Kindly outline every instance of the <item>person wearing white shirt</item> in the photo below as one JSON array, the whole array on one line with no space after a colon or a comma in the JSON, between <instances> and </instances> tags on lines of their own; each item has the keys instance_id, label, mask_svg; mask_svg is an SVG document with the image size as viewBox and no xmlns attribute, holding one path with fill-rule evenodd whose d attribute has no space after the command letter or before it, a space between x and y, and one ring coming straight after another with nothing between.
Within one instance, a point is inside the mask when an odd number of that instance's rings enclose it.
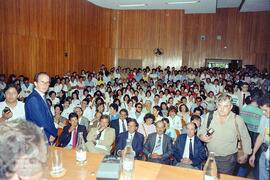
<instances>
[{"instance_id":1,"label":"person wearing white shirt","mask_svg":"<svg viewBox=\"0 0 270 180\"><path fill-rule=\"evenodd\" d=\"M130 117L136 119L136 120L140 125L144 120L144 115L145 115L142 111L142 109L143 107L141 103L137 103L135 106L135 112L131 114L130 113Z\"/></svg>"},{"instance_id":2,"label":"person wearing white shirt","mask_svg":"<svg viewBox=\"0 0 270 180\"><path fill-rule=\"evenodd\" d=\"M213 92L215 96L219 94L221 89L219 83L218 79L216 79L215 78L214 83L210 88L210 91L208 91L208 94L211 90Z\"/></svg>"},{"instance_id":3,"label":"person wearing white shirt","mask_svg":"<svg viewBox=\"0 0 270 180\"><path fill-rule=\"evenodd\" d=\"M11 84L5 87L7 88L4 89L5 97L6 97L5 101L1 102L0 103L0 122L11 121L17 119L25 119L25 112L24 103L17 100L18 96L18 93L16 87L13 85Z\"/></svg>"},{"instance_id":4,"label":"person wearing white shirt","mask_svg":"<svg viewBox=\"0 0 270 180\"><path fill-rule=\"evenodd\" d=\"M169 116L167 118L169 119L170 127L170 128L175 129L175 130L180 132L182 128L182 123L180 118L177 114L177 108L173 106L169 108L168 112Z\"/></svg>"},{"instance_id":5,"label":"person wearing white shirt","mask_svg":"<svg viewBox=\"0 0 270 180\"><path fill-rule=\"evenodd\" d=\"M60 79L59 78L55 80L57 81L56 84L54 86L53 90L57 95L62 89L62 85L60 83Z\"/></svg>"},{"instance_id":6,"label":"person wearing white shirt","mask_svg":"<svg viewBox=\"0 0 270 180\"><path fill-rule=\"evenodd\" d=\"M175 166L177 166L194 169L199 169L201 168L201 164L206 158L206 154L205 147L198 137L195 135L196 131L196 127L194 123L188 123L186 127L187 129L187 134L181 134L177 139L175 143L174 150L174 158L175 156L177 162L179 163Z\"/></svg>"},{"instance_id":7,"label":"person wearing white shirt","mask_svg":"<svg viewBox=\"0 0 270 180\"><path fill-rule=\"evenodd\" d=\"M204 86L204 90L205 89L207 93L211 90L212 85L211 80L212 79L208 78L207 77L206 82Z\"/></svg>"},{"instance_id":8,"label":"person wearing white shirt","mask_svg":"<svg viewBox=\"0 0 270 180\"><path fill-rule=\"evenodd\" d=\"M22 83L21 88L22 90L20 94L21 94L23 98L25 98L31 94L33 90L34 86L32 83L30 83L28 78L24 78L24 82Z\"/></svg>"},{"instance_id":9,"label":"person wearing white shirt","mask_svg":"<svg viewBox=\"0 0 270 180\"><path fill-rule=\"evenodd\" d=\"M52 91L49 93L50 98L48 99L50 99L52 103L52 107L53 106L60 103L59 97L58 99L56 96L56 92Z\"/></svg>"},{"instance_id":10,"label":"person wearing white shirt","mask_svg":"<svg viewBox=\"0 0 270 180\"><path fill-rule=\"evenodd\" d=\"M92 111L89 106L89 100L85 98L86 99L83 99L81 103L81 107L83 111L83 115L82 116L86 118L90 121L93 117L93 115Z\"/></svg>"},{"instance_id":11,"label":"person wearing white shirt","mask_svg":"<svg viewBox=\"0 0 270 180\"><path fill-rule=\"evenodd\" d=\"M68 119L69 115L69 114L73 112L74 107L71 106L67 98L64 102L63 107L63 113L62 111L61 116L67 119Z\"/></svg>"},{"instance_id":12,"label":"person wearing white shirt","mask_svg":"<svg viewBox=\"0 0 270 180\"><path fill-rule=\"evenodd\" d=\"M115 136L116 138L119 134L127 131L127 123L128 111L125 109L121 109L119 113L119 119L114 121L111 121L110 126L111 128L115 129Z\"/></svg>"},{"instance_id":13,"label":"person wearing white shirt","mask_svg":"<svg viewBox=\"0 0 270 180\"><path fill-rule=\"evenodd\" d=\"M160 121L156 123L156 133L153 133L149 135L145 144L144 145L143 153L147 156L147 160L151 162L155 162L165 164L169 164L170 160L169 161L170 154L171 156L173 152L172 145L172 138L165 134L164 135L165 129L165 123L162 121Z\"/></svg>"}]
</instances>

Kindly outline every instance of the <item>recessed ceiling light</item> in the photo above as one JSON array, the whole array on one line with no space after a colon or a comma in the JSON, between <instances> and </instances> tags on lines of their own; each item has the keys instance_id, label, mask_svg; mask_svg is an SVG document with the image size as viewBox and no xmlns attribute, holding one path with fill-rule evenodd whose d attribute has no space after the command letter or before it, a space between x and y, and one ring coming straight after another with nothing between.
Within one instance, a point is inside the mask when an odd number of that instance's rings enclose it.
<instances>
[{"instance_id":1,"label":"recessed ceiling light","mask_svg":"<svg viewBox=\"0 0 270 180\"><path fill-rule=\"evenodd\" d=\"M171 2L167 2L168 5L172 5L185 4L193 4L201 2L198 0L194 0L192 1L183 1Z\"/></svg>"},{"instance_id":2,"label":"recessed ceiling light","mask_svg":"<svg viewBox=\"0 0 270 180\"><path fill-rule=\"evenodd\" d=\"M120 4L119 7L142 7L146 6L146 4Z\"/></svg>"}]
</instances>

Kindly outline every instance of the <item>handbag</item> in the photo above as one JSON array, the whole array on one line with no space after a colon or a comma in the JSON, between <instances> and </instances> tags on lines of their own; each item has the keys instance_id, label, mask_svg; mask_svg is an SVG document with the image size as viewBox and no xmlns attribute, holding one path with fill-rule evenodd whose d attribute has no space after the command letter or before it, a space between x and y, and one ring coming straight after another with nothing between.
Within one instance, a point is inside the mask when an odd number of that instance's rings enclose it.
<instances>
[{"instance_id":1,"label":"handbag","mask_svg":"<svg viewBox=\"0 0 270 180\"><path fill-rule=\"evenodd\" d=\"M235 121L235 125L237 132L237 161L240 157L244 156L244 154L242 142L239 130L238 125L236 122L236 116L235 114L234 123Z\"/></svg>"}]
</instances>

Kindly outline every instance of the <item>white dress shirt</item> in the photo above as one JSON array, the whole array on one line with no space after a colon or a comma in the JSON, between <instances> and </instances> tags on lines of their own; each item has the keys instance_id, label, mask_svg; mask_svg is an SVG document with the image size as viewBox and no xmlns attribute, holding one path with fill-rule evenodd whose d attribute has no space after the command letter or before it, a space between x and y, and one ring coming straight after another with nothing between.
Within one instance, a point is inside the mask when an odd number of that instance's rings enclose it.
<instances>
[{"instance_id":1,"label":"white dress shirt","mask_svg":"<svg viewBox=\"0 0 270 180\"><path fill-rule=\"evenodd\" d=\"M124 132L123 129L123 122L126 129L127 132L127 123L126 119L124 120L119 119L118 123L119 121L119 134L123 132Z\"/></svg>"},{"instance_id":2,"label":"white dress shirt","mask_svg":"<svg viewBox=\"0 0 270 180\"><path fill-rule=\"evenodd\" d=\"M71 133L71 138L69 142L65 148L72 149L73 143L73 137L75 128L74 130L73 128L73 131ZM78 127L77 125L76 130L77 130L77 126Z\"/></svg>"},{"instance_id":3,"label":"white dress shirt","mask_svg":"<svg viewBox=\"0 0 270 180\"><path fill-rule=\"evenodd\" d=\"M187 136L186 140L185 147L183 155L183 158L189 158L189 149L190 139L192 139L192 149L194 154L194 136L191 138Z\"/></svg>"},{"instance_id":4,"label":"white dress shirt","mask_svg":"<svg viewBox=\"0 0 270 180\"><path fill-rule=\"evenodd\" d=\"M17 119L25 119L25 104L23 102L17 101L17 103L15 107L13 108L7 105L6 101L2 101L4 102L0 102L0 114L1 112L0 118L2 115L2 113L5 107L9 107L12 113L12 117L6 121L11 121Z\"/></svg>"},{"instance_id":5,"label":"white dress shirt","mask_svg":"<svg viewBox=\"0 0 270 180\"><path fill-rule=\"evenodd\" d=\"M157 153L155 154L162 155L163 153L163 148L162 150L163 142L163 134L161 135L157 134L156 136L156 140L154 148L152 153ZM159 140L159 137L161 137L161 141L160 146L159 148L156 148L157 144Z\"/></svg>"}]
</instances>

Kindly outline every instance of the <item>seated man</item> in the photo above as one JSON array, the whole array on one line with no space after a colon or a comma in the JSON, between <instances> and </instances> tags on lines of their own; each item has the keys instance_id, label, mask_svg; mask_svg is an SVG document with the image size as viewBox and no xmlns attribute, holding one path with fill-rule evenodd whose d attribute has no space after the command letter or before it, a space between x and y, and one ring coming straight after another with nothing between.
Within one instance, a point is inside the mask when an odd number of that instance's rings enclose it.
<instances>
[{"instance_id":1,"label":"seated man","mask_svg":"<svg viewBox=\"0 0 270 180\"><path fill-rule=\"evenodd\" d=\"M32 123L28 121L24 120L15 120L8 122L4 123L0 123L0 178L1 180L10 179L43 179L43 171L46 167L47 156L46 143L42 132L39 127Z\"/></svg>"},{"instance_id":2,"label":"seated man","mask_svg":"<svg viewBox=\"0 0 270 180\"><path fill-rule=\"evenodd\" d=\"M187 124L187 134L181 134L177 139L174 148L174 156L179 163L176 165L178 166L190 168L200 169L202 161L206 159L206 155L205 148L203 144L197 136L195 135L196 131L195 124L191 122Z\"/></svg>"},{"instance_id":3,"label":"seated man","mask_svg":"<svg viewBox=\"0 0 270 180\"><path fill-rule=\"evenodd\" d=\"M195 114L193 114L190 119L190 121L194 123L195 125L196 131L195 135L197 135L197 133L199 130L201 126L201 117ZM186 134L187 133L187 129L186 126L181 130L181 134Z\"/></svg>"},{"instance_id":4,"label":"seated man","mask_svg":"<svg viewBox=\"0 0 270 180\"><path fill-rule=\"evenodd\" d=\"M112 129L113 128L115 131L115 135L116 139L117 137L120 133L128 131L127 130L127 123L128 111L125 109L121 109L119 113L120 115L119 119L114 121L111 121L110 125Z\"/></svg>"},{"instance_id":5,"label":"seated man","mask_svg":"<svg viewBox=\"0 0 270 180\"><path fill-rule=\"evenodd\" d=\"M111 147L115 140L115 130L112 128L108 127L109 125L110 120L109 115L102 115L100 118L99 123L99 127L92 128L87 137L87 140L86 147L89 152L107 154L105 155L109 155L111 150Z\"/></svg>"},{"instance_id":6,"label":"seated man","mask_svg":"<svg viewBox=\"0 0 270 180\"><path fill-rule=\"evenodd\" d=\"M164 135L165 129L165 124L163 121L159 121L155 124L156 126L156 133L149 134L149 135L145 144L144 145L143 153L147 156L147 160L153 162L155 162L165 164L169 164L169 157L172 153L173 155L172 144L172 138L165 134Z\"/></svg>"},{"instance_id":7,"label":"seated man","mask_svg":"<svg viewBox=\"0 0 270 180\"><path fill-rule=\"evenodd\" d=\"M86 127L83 125L79 125L78 122L78 115L75 113L70 113L69 116L69 122L70 124L64 127L63 131L59 138L59 146L61 147L65 147L70 149L72 148L76 148L77 138L78 140L78 134L79 132L83 132L83 137L85 142L86 142L87 132Z\"/></svg>"},{"instance_id":8,"label":"seated man","mask_svg":"<svg viewBox=\"0 0 270 180\"><path fill-rule=\"evenodd\" d=\"M25 119L25 112L24 103L20 101L18 101L18 92L15 85L12 84L8 84L4 90L5 97L5 101L1 102L0 103L0 122L6 122L14 120L20 118Z\"/></svg>"},{"instance_id":9,"label":"seated man","mask_svg":"<svg viewBox=\"0 0 270 180\"><path fill-rule=\"evenodd\" d=\"M116 146L116 152L118 156L122 156L123 153L126 145L126 141L128 138L132 140L132 147L135 152L135 158L137 158L138 159L140 154L143 150L144 136L140 133L137 132L138 126L138 124L136 120L134 119L129 119L128 122L128 131L122 133L118 135Z\"/></svg>"}]
</instances>

